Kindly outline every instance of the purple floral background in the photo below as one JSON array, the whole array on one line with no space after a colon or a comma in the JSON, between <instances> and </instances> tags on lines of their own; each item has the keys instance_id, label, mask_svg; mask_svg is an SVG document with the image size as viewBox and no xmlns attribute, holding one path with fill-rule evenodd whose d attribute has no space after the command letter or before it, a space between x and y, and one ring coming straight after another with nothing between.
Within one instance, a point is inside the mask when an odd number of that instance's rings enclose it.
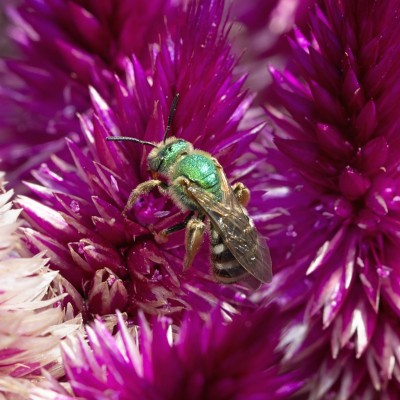
<instances>
[{"instance_id":1,"label":"purple floral background","mask_svg":"<svg viewBox=\"0 0 400 400\"><path fill-rule=\"evenodd\" d=\"M251 400L274 399L397 399L400 388L400 121L398 109L400 102L400 2L396 0L306 0L257 0L250 2L235 0L8 0L3 3L0 79L0 163L2 190L0 197L0 374L0 395L13 399L220 399ZM217 283L210 272L209 239L205 240L192 268L183 272L184 231L171 234L168 241L160 241L159 232L184 220L186 216L171 199L161 196L157 190L140 197L125 217L122 212L132 189L151 178L146 161L149 148L138 143L106 142L108 136L128 136L152 142L162 141L172 100L177 93L181 94L171 128L172 134L217 157L231 183L242 182L252 191L248 211L271 250L274 280L256 290Z\"/></svg>"}]
</instances>

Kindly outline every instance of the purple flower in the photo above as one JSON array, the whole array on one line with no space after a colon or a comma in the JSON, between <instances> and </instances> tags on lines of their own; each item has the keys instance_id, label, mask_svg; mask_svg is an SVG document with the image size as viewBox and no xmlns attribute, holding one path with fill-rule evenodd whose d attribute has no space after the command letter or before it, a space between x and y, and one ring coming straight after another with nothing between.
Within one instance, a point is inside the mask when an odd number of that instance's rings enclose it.
<instances>
[{"instance_id":1,"label":"purple flower","mask_svg":"<svg viewBox=\"0 0 400 400\"><path fill-rule=\"evenodd\" d=\"M22 196L17 203L24 209L23 215L32 227L24 229L26 249L32 253L47 251L52 269L58 270L70 285L65 291L69 294L68 300L88 321L95 314L105 315L114 313L116 309L127 312L134 319L139 309L152 314L175 314L176 318L182 310L195 309L205 316L212 305L223 300L242 303L242 293L235 288L218 285L209 275L209 259L207 242L191 269L183 274L182 269L184 232L171 235L167 244L159 241L158 232L183 220L185 216L172 202L155 191L141 198L125 218L122 213L130 192L140 183L150 179L146 163L148 149L139 144L107 142L106 137L112 135L131 136L158 143L162 138L173 94L179 92L180 97L172 128L172 134L181 137L217 157L229 177L232 170L241 170L235 163L260 129L249 120L245 123L249 128L238 129L252 98L241 90L245 78L234 79L231 74L236 63L226 39L227 27L222 17L223 1L206 1L198 5L192 4L188 10L182 9L178 17L181 22L179 29L175 29L175 21L165 26L169 33L153 48L151 68L146 69L136 56L124 60L125 77L115 76L112 90L116 97L108 103L95 88L90 89L94 112L79 116L86 145L84 149L69 139L70 158L66 160L54 157L51 164L44 164L33 174L40 184L27 184L41 201ZM226 304L227 311L232 312L232 305Z\"/></svg>"},{"instance_id":2,"label":"purple flower","mask_svg":"<svg viewBox=\"0 0 400 400\"><path fill-rule=\"evenodd\" d=\"M17 199L25 220L19 251L26 257L46 251L51 269L59 272L45 301L68 320L81 313L86 323L100 317L87 334L65 347L66 386L56 380L62 373L56 356L48 356L41 344L43 329L39 329L38 347L46 354L46 362L35 364L23 353L28 371L18 382L2 373L0 388L39 399L106 396L152 398L235 398L396 399L400 384L399 267L399 154L398 137L399 2L320 0L311 8L307 25L302 16L311 1L260 1L244 6L234 1L228 13L223 0L183 2L146 1L25 0L7 10L11 22L10 33L21 52L17 60L7 60L1 76L0 104L4 143L0 154L16 185L32 170L27 196ZM172 100L178 92L180 96L170 133L217 157L231 182L241 180L253 193L248 211L269 242L276 274L273 283L250 297L245 289L217 284L210 275L209 245L206 240L191 269L183 273L184 232L174 232L166 242L158 233L184 220L187 214L156 190L140 197L125 216L122 212L132 189L151 178L147 166L148 147L133 142L106 142L107 136L128 136L156 143L162 139ZM237 35L236 44L251 49L238 61L232 54L230 36L237 25L227 22L233 16L247 29ZM54 377L32 391L25 383L43 366ZM273 135L265 124L266 115L255 106L262 102L275 127ZM26 278L53 277L47 269L30 273ZM264 66L268 61L274 82L272 96ZM281 33L290 31L290 56ZM29 318L17 319L30 336ZM119 313L119 332L114 338L117 309ZM57 353L59 339L47 344ZM258 91L249 95L244 84ZM259 311L250 301L263 305ZM30 285L28 295L38 291ZM19 290L25 279L14 285Z\"/></svg>"},{"instance_id":3,"label":"purple flower","mask_svg":"<svg viewBox=\"0 0 400 400\"><path fill-rule=\"evenodd\" d=\"M324 1L320 9L317 5L310 14L310 32L303 33L297 30L291 44L301 75L288 71L281 74L272 68L276 91L280 99L280 108L269 107L269 112L278 127L275 143L278 149L270 147L266 156L271 173L265 177L267 183L264 207L270 208L269 233L275 268L281 271L265 294L266 300L278 303L287 325L279 348L286 350L281 366L288 369L302 367L309 384L304 390L317 398L392 398L399 383L399 295L399 173L398 118L397 105L399 101L399 60L395 55L400 49L398 16L399 2L348 2Z\"/></svg>"},{"instance_id":4,"label":"purple flower","mask_svg":"<svg viewBox=\"0 0 400 400\"><path fill-rule=\"evenodd\" d=\"M69 381L74 395L86 399L116 398L121 399L139 398L144 399L214 399L247 400L264 399L267 392L270 399L283 399L286 391L275 377L273 349L277 338L271 337L267 340L260 340L259 333L265 331L273 323L272 314L263 311L237 316L230 322L224 320L221 310L217 308L210 315L206 323L195 313L187 313L179 328L171 324L171 320L164 317L156 321L150 326L145 319L141 318L140 326L127 328L121 314L119 314L119 332L114 338L105 326L97 320L93 327L88 327L88 342L82 339L73 339L64 349L64 361ZM53 382L52 393L68 394ZM44 398L45 390L37 389L36 393Z\"/></svg>"},{"instance_id":5,"label":"purple flower","mask_svg":"<svg viewBox=\"0 0 400 400\"><path fill-rule=\"evenodd\" d=\"M0 151L1 169L8 171L8 179L15 185L20 184L21 177L25 178L31 169L48 160L54 152L64 156L67 151L64 138L69 137L80 143L82 139L76 114L84 112L91 107L87 85L92 85L106 98L112 98L113 76L124 72L125 57L135 54L145 68L150 68L150 56L149 45L158 42L160 36L165 36L164 17L174 14L176 7L168 0L138 1L125 0L117 1L86 2L79 0L42 1L24 0L21 4L5 7L11 24L7 29L20 54L4 61L5 73L1 77L0 108L8 111L2 115L0 126L2 130Z\"/></svg>"}]
</instances>

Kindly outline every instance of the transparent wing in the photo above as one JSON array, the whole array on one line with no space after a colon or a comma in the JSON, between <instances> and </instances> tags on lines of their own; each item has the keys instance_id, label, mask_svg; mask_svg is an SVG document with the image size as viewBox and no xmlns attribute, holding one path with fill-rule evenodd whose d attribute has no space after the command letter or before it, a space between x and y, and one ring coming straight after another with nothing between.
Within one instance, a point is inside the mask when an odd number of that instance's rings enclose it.
<instances>
[{"instance_id":1,"label":"transparent wing","mask_svg":"<svg viewBox=\"0 0 400 400\"><path fill-rule=\"evenodd\" d=\"M209 217L212 224L222 237L225 244L243 268L261 282L270 282L272 278L272 264L269 251L264 239L260 235L238 201L219 164L217 164L221 180L222 196L222 201L216 201L213 196L197 185L191 182L187 188L188 193L198 205L201 210Z\"/></svg>"}]
</instances>

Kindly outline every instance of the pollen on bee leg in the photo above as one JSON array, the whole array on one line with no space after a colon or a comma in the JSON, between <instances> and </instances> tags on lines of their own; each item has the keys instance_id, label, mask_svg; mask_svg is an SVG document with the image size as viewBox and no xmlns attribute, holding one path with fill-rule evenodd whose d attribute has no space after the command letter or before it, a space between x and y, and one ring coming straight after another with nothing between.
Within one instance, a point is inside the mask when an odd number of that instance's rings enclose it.
<instances>
[{"instance_id":1,"label":"pollen on bee leg","mask_svg":"<svg viewBox=\"0 0 400 400\"><path fill-rule=\"evenodd\" d=\"M138 185L131 193L125 206L122 214L126 217L126 216L129 211L133 206L140 196L148 193L156 187L162 188L163 183L159 180L149 180Z\"/></svg>"},{"instance_id":2,"label":"pollen on bee leg","mask_svg":"<svg viewBox=\"0 0 400 400\"><path fill-rule=\"evenodd\" d=\"M187 225L185 236L185 243L186 253L184 261L184 270L187 270L191 265L202 244L205 228L206 225L198 218L192 218Z\"/></svg>"}]
</instances>

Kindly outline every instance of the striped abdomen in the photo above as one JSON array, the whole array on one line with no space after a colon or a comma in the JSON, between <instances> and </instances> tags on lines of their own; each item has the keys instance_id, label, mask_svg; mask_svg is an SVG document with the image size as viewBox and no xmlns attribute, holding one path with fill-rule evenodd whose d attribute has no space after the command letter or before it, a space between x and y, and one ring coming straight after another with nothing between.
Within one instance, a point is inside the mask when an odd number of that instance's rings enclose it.
<instances>
[{"instance_id":1,"label":"striped abdomen","mask_svg":"<svg viewBox=\"0 0 400 400\"><path fill-rule=\"evenodd\" d=\"M211 224L210 234L211 238L211 251L212 271L217 280L223 283L233 283L245 277L248 273L235 258L223 241L221 236Z\"/></svg>"}]
</instances>

